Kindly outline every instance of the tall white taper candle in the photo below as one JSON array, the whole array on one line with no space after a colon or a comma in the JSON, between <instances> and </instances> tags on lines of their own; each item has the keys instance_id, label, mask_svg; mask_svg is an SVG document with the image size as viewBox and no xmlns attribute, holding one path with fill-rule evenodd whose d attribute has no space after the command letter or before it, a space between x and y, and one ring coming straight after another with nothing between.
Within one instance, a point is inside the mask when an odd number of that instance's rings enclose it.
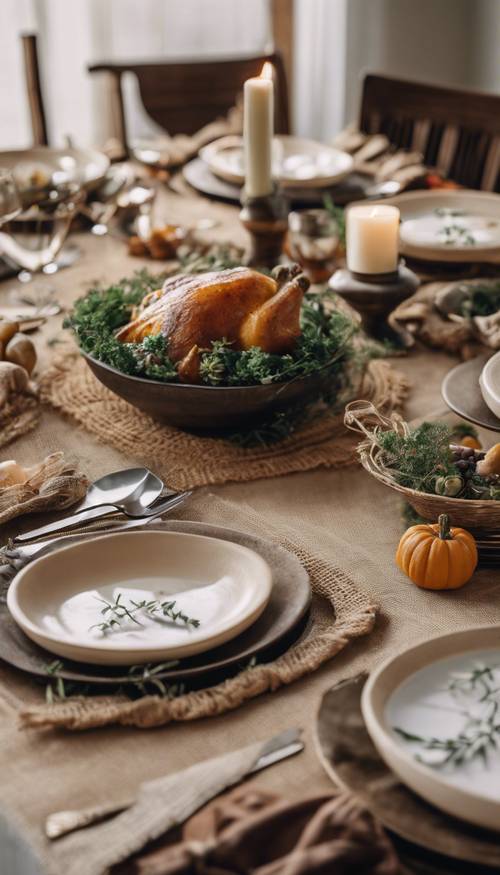
<instances>
[{"instance_id":1,"label":"tall white taper candle","mask_svg":"<svg viewBox=\"0 0 500 875\"><path fill-rule=\"evenodd\" d=\"M245 194L249 197L257 197L269 195L272 191L272 153L273 119L274 115L272 69L270 64L266 62L260 77L252 78L246 81L244 87L244 157L245 179Z\"/></svg>"}]
</instances>

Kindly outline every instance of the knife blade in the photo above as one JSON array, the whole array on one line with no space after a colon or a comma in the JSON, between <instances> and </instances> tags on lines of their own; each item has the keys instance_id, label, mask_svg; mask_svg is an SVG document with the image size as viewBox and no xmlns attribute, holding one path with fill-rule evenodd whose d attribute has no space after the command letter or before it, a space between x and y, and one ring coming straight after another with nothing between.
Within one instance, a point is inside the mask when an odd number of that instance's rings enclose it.
<instances>
[{"instance_id":1,"label":"knife blade","mask_svg":"<svg viewBox=\"0 0 500 875\"><path fill-rule=\"evenodd\" d=\"M103 821L128 809L135 803L136 797L76 810L64 810L51 813L45 820L45 833L48 839L54 840L73 832ZM304 743L301 738L302 729L292 728L286 730L271 738L264 745L258 758L252 767L248 770L247 775L253 774L300 752L304 749Z\"/></svg>"}]
</instances>

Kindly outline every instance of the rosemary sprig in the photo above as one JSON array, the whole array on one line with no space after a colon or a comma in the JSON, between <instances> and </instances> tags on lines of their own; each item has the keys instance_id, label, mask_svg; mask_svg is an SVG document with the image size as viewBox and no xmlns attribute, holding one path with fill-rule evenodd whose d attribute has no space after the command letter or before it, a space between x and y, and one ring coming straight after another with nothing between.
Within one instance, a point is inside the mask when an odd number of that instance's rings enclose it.
<instances>
[{"instance_id":1,"label":"rosemary sprig","mask_svg":"<svg viewBox=\"0 0 500 875\"><path fill-rule=\"evenodd\" d=\"M179 609L175 610L176 600L168 600L161 602L157 600L144 600L136 602L131 598L128 604L123 601L122 593L118 593L112 603L102 598L96 599L105 606L101 609L101 615L107 618L89 627L89 631L96 628L104 634L116 630L122 626L123 621L128 620L137 625L143 625L136 615L142 612L149 616L160 613L174 623L181 622L188 626L197 628L200 624L199 620L188 616Z\"/></svg>"},{"instance_id":2,"label":"rosemary sprig","mask_svg":"<svg viewBox=\"0 0 500 875\"><path fill-rule=\"evenodd\" d=\"M434 736L424 737L399 727L393 727L394 731L407 742L419 744L424 752L416 754L416 759L430 767L441 768L448 766L456 767L480 757L486 764L489 752L499 749L500 741L500 687L495 685L495 670L500 666L489 666L479 662L469 671L451 673L447 689L454 698L460 697L460 701L467 697L471 700L467 708L462 708L460 712L464 717L464 724L455 737L441 738ZM431 755L426 757L425 751Z\"/></svg>"}]
</instances>

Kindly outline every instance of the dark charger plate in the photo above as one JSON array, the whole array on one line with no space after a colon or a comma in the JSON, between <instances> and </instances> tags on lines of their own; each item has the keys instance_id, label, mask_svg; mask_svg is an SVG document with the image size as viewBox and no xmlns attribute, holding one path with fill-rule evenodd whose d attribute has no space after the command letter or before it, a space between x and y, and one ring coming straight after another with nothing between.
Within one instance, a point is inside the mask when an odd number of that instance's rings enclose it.
<instances>
[{"instance_id":1,"label":"dark charger plate","mask_svg":"<svg viewBox=\"0 0 500 875\"><path fill-rule=\"evenodd\" d=\"M127 375L83 352L81 352L96 377L103 385L135 407L139 408L156 420L187 430L213 433L255 424L261 419L268 415L314 399L327 385L331 387L334 378L326 371L320 371L302 378L295 378L287 382L262 385L224 387L161 382Z\"/></svg>"},{"instance_id":2,"label":"dark charger plate","mask_svg":"<svg viewBox=\"0 0 500 875\"><path fill-rule=\"evenodd\" d=\"M365 727L360 704L361 694L367 676L362 675L354 679L341 682L326 692L321 703L316 724L316 741L322 764L335 783L353 792L393 835L398 853L410 872L424 875L456 875L500 872L500 834L481 829L452 817L431 805L404 785L383 761L375 748Z\"/></svg>"},{"instance_id":3,"label":"dark charger plate","mask_svg":"<svg viewBox=\"0 0 500 875\"><path fill-rule=\"evenodd\" d=\"M268 563L272 571L273 583L270 601L260 618L245 632L220 647L194 657L180 661L176 667L156 673L154 677L168 684L189 683L190 688L209 685L246 667L252 658L259 656L268 659L285 650L303 631L311 599L311 591L308 574L295 556L280 546L260 538L243 533L202 523L179 521L168 521L148 528L205 535L241 544L259 553ZM0 658L14 667L48 681L47 667L58 658L35 644L14 623L3 600L0 604ZM50 677L102 687L130 684L130 676L123 668L76 663L65 659L62 669L55 671Z\"/></svg>"}]
</instances>

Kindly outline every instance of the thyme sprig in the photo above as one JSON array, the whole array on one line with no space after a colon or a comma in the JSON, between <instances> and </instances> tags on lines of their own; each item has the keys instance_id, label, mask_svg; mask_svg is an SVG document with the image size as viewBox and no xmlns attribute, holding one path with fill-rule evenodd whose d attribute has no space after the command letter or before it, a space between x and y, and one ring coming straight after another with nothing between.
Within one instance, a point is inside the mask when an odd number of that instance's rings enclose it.
<instances>
[{"instance_id":1,"label":"thyme sprig","mask_svg":"<svg viewBox=\"0 0 500 875\"><path fill-rule=\"evenodd\" d=\"M158 599L137 601L130 599L128 605L123 599L123 594L118 592L114 600L110 602L101 598L96 599L104 606L100 613L106 619L89 627L89 631L96 628L104 634L116 630L122 626L123 622L128 620L139 626L143 625L137 617L142 613L150 617L159 614L175 623L180 622L195 628L199 627L200 621L187 615L180 609L176 610L176 600L168 600L160 602Z\"/></svg>"},{"instance_id":2,"label":"thyme sprig","mask_svg":"<svg viewBox=\"0 0 500 875\"><path fill-rule=\"evenodd\" d=\"M436 736L425 737L399 727L393 727L394 731L405 741L419 744L423 752L416 753L416 759L426 765L438 768L447 766L458 767L477 758L487 762L488 754L498 749L500 742L500 686L496 686L495 671L499 666L490 666L478 661L470 671L451 673L447 689L455 700L462 705L459 712L464 716L464 725L456 735L448 738L440 738Z\"/></svg>"}]
</instances>

